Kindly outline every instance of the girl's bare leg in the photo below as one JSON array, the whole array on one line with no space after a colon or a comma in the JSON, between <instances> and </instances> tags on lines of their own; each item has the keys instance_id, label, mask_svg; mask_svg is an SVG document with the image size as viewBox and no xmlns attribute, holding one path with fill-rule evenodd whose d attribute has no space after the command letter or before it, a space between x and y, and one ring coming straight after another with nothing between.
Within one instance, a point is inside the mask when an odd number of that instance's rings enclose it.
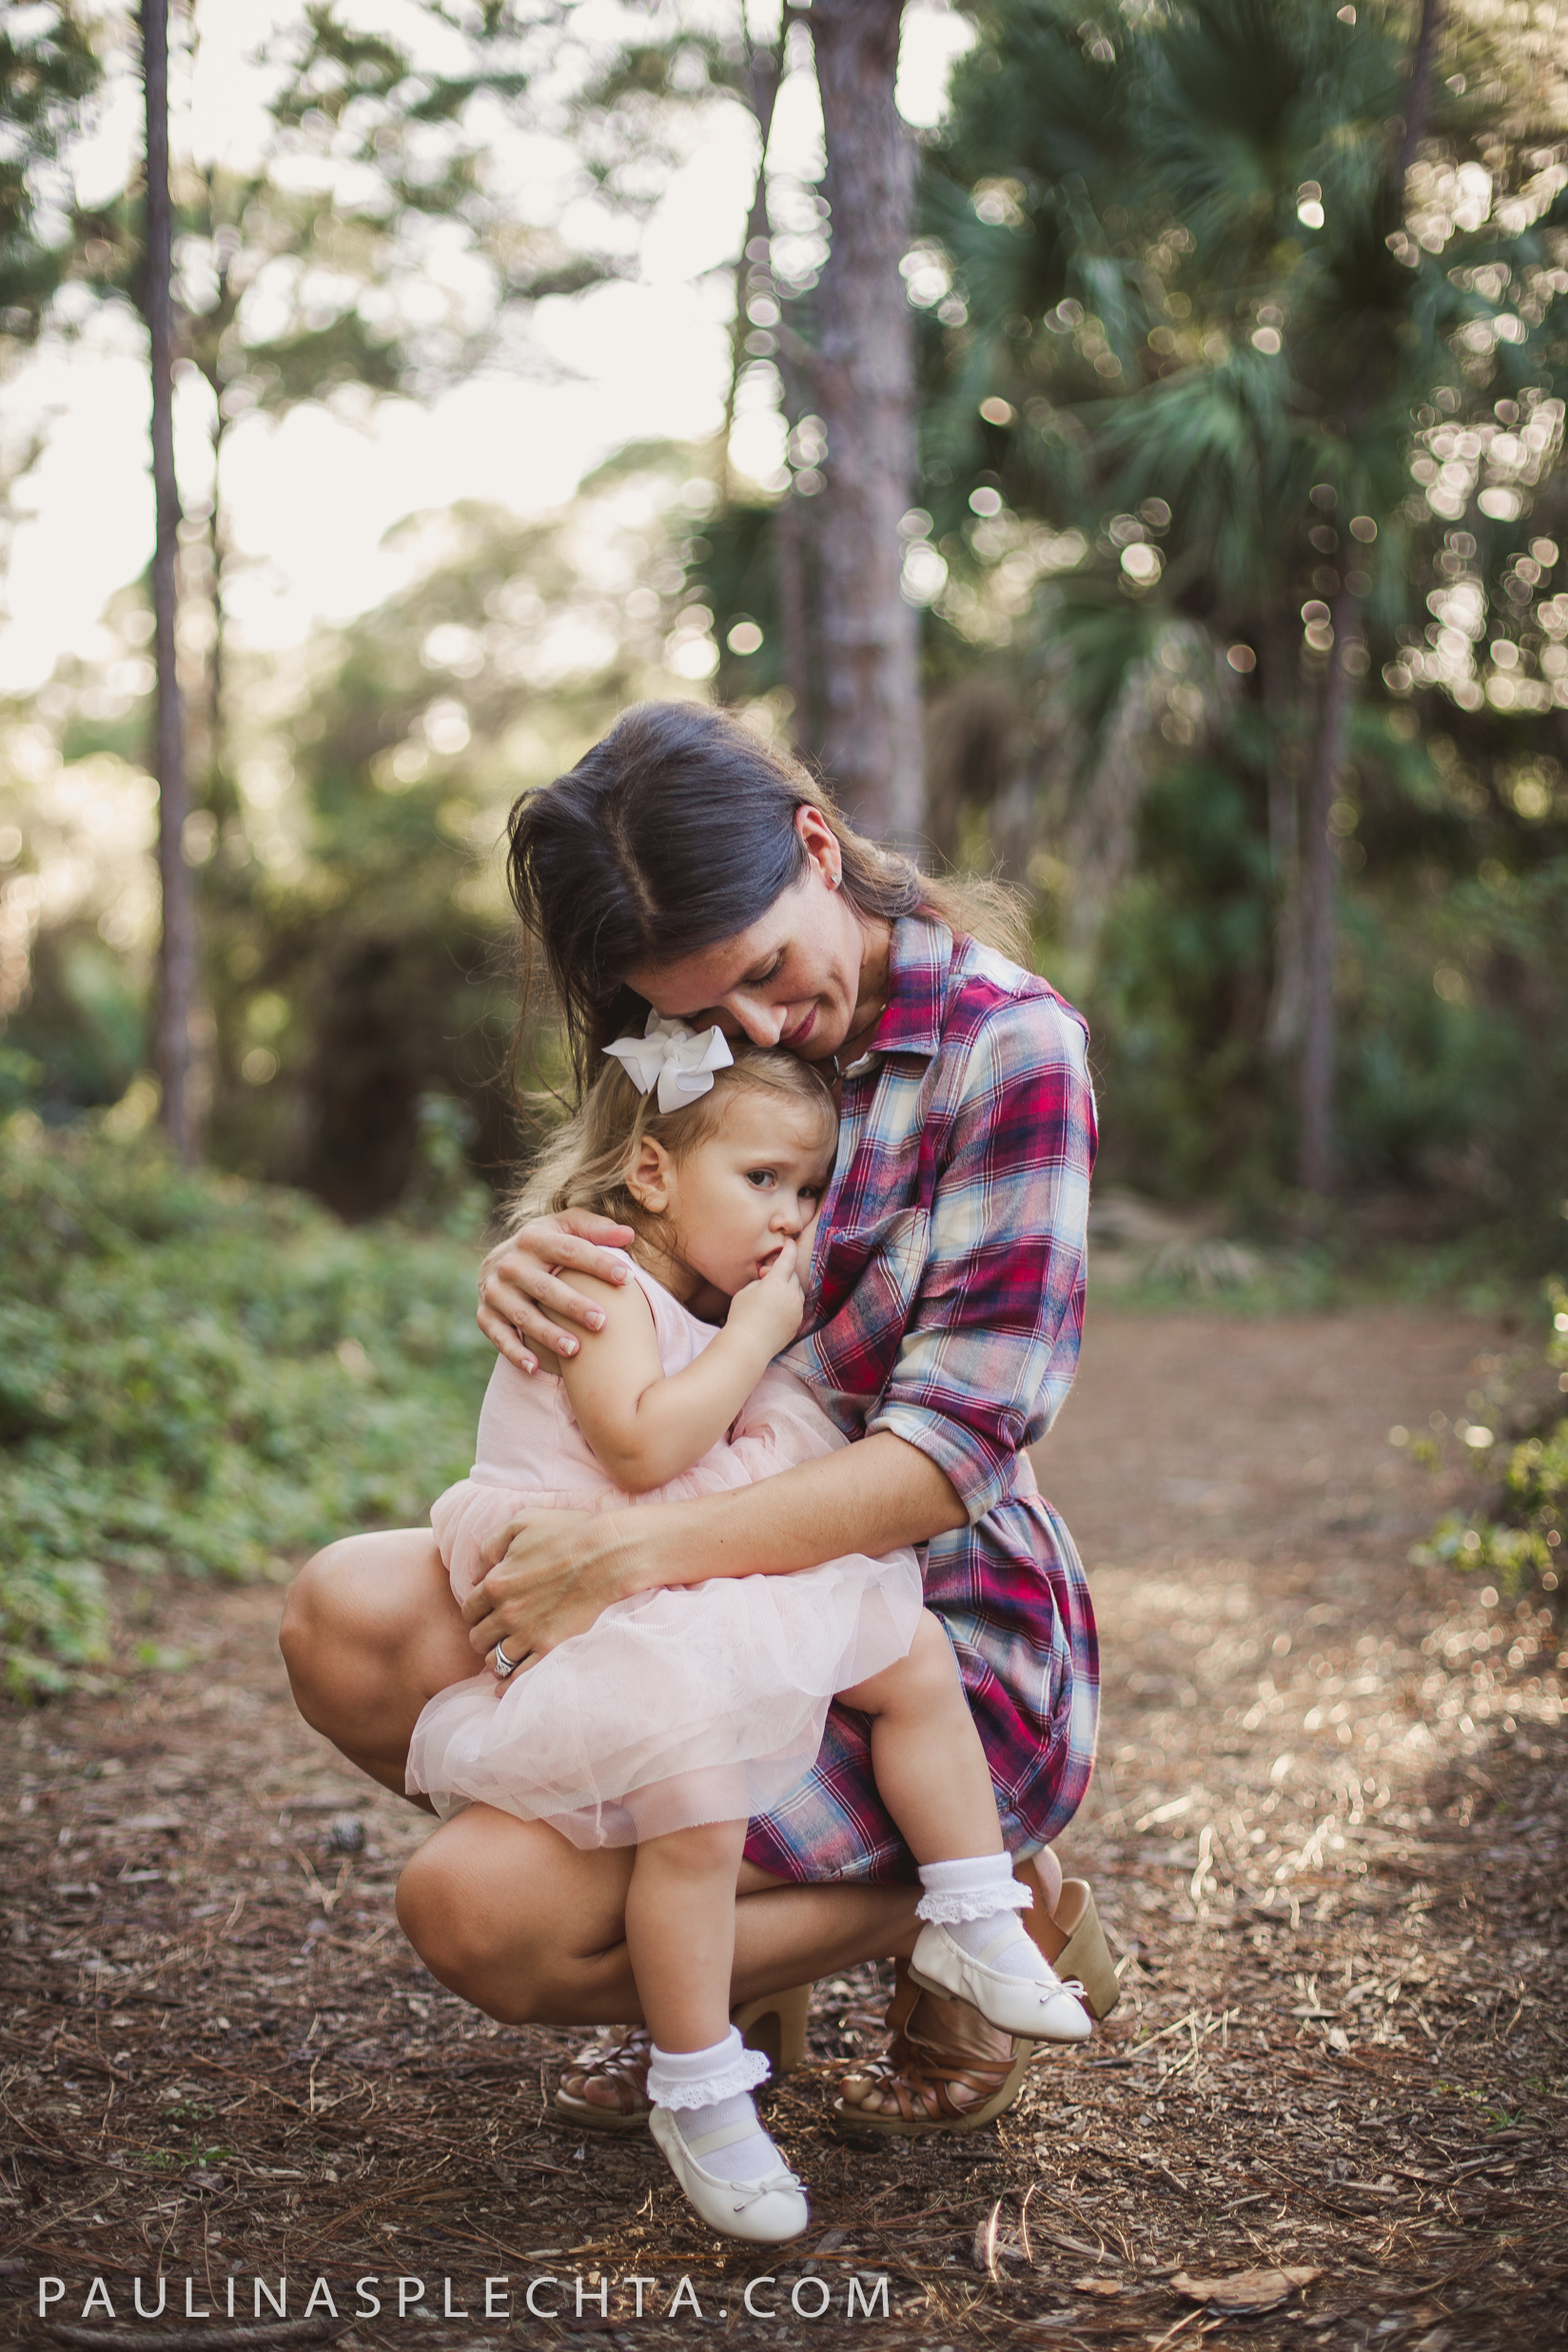
<instances>
[{"instance_id":1,"label":"girl's bare leg","mask_svg":"<svg viewBox=\"0 0 1568 2352\"><path fill-rule=\"evenodd\" d=\"M625 1941L644 2018L657 2047L675 2053L712 2049L728 2033L735 1938L736 1883L747 1827L741 1820L702 1825L648 1839L637 1847L625 1906Z\"/></svg>"},{"instance_id":2,"label":"girl's bare leg","mask_svg":"<svg viewBox=\"0 0 1568 2352\"><path fill-rule=\"evenodd\" d=\"M983 1746L970 1713L951 1642L938 1618L923 1612L909 1654L887 1669L839 1695L844 1704L870 1715L872 1765L878 1793L918 1863L1002 1853L1004 1848L993 1788Z\"/></svg>"},{"instance_id":3,"label":"girl's bare leg","mask_svg":"<svg viewBox=\"0 0 1568 2352\"><path fill-rule=\"evenodd\" d=\"M419 1713L436 1692L480 1671L432 1535L427 1529L367 1534L343 1539L315 1556L301 1572L288 1593L279 1639L300 1713L354 1764L386 1788L403 1794L406 1751Z\"/></svg>"}]
</instances>

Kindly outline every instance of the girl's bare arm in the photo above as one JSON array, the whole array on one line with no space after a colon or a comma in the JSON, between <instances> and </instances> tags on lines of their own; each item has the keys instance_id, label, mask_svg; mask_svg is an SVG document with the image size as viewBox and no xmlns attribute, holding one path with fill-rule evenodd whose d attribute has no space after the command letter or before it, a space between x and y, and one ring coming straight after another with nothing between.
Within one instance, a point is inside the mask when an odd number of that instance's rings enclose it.
<instances>
[{"instance_id":1,"label":"girl's bare arm","mask_svg":"<svg viewBox=\"0 0 1568 2352\"><path fill-rule=\"evenodd\" d=\"M790 1250L787 1269L782 1257L764 1282L752 1284L734 1304L730 1321L689 1367L667 1376L660 1362L651 1306L636 1282L617 1288L580 1272L577 1281L603 1318L600 1329L584 1336L578 1355L563 1360L559 1368L574 1413L598 1462L618 1485L636 1494L658 1486L692 1467L721 1439L774 1354L798 1327L803 1303Z\"/></svg>"}]
</instances>

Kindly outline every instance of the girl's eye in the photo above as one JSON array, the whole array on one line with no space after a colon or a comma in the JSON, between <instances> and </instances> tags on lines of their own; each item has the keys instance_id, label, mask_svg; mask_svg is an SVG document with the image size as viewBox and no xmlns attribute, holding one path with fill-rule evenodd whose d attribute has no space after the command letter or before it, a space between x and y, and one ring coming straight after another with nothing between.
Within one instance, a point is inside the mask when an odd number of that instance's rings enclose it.
<instances>
[{"instance_id":1,"label":"girl's eye","mask_svg":"<svg viewBox=\"0 0 1568 2352\"><path fill-rule=\"evenodd\" d=\"M755 1169L746 1171L746 1181L757 1189L765 1189L773 1186L775 1181L774 1171L767 1169Z\"/></svg>"}]
</instances>

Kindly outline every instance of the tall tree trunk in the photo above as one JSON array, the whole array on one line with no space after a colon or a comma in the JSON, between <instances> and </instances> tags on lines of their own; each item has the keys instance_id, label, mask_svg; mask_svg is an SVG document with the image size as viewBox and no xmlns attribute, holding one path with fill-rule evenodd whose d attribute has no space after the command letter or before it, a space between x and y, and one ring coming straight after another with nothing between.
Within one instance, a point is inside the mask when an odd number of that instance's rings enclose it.
<instances>
[{"instance_id":1,"label":"tall tree trunk","mask_svg":"<svg viewBox=\"0 0 1568 2352\"><path fill-rule=\"evenodd\" d=\"M1301 1184L1310 1192L1331 1191L1337 1168L1333 1107L1336 1041L1333 996L1336 856L1328 820L1343 766L1352 699L1352 679L1344 659L1356 606L1348 589L1340 589L1332 610L1333 637L1316 756L1310 775L1305 809L1305 853L1303 861L1305 953L1304 1030L1299 1068L1299 1171Z\"/></svg>"},{"instance_id":2,"label":"tall tree trunk","mask_svg":"<svg viewBox=\"0 0 1568 2352\"><path fill-rule=\"evenodd\" d=\"M746 52L748 99L760 137L754 193L735 275L735 305L731 336L731 366L722 428L720 458L724 495L731 496L729 443L735 421L737 395L751 326L747 304L755 292L774 293L769 259L770 226L767 200L767 165L773 120L783 74L789 18L786 11L775 44L759 50L752 41L743 0L742 14Z\"/></svg>"},{"instance_id":3,"label":"tall tree trunk","mask_svg":"<svg viewBox=\"0 0 1568 2352\"><path fill-rule=\"evenodd\" d=\"M1264 1050L1273 1061L1293 1056L1301 1043L1304 1005L1304 934L1303 882L1301 849L1300 746L1293 737L1290 680L1298 665L1298 632L1281 621L1261 631L1259 645L1267 732L1268 833L1274 901L1273 976L1264 1028Z\"/></svg>"},{"instance_id":4,"label":"tall tree trunk","mask_svg":"<svg viewBox=\"0 0 1568 2352\"><path fill-rule=\"evenodd\" d=\"M172 423L173 322L171 278L171 218L168 176L167 0L141 0L147 174L144 305L150 343L152 468L157 514L152 573L156 690L155 771L159 788L159 860L162 915L159 965L158 1058L162 1090L162 1121L179 1160L188 1166L196 1158L191 1102L191 1028L195 977L195 936L192 877L182 849L187 799L176 646L178 530L181 518L174 464Z\"/></svg>"},{"instance_id":5,"label":"tall tree trunk","mask_svg":"<svg viewBox=\"0 0 1568 2352\"><path fill-rule=\"evenodd\" d=\"M809 14L824 123L831 246L816 295L818 328L813 379L828 437L826 481L814 519L821 752L825 771L856 824L892 845L918 847L924 816L917 612L902 596L900 520L912 502L914 483L913 345L911 319L899 266L912 234L916 153L893 102L903 0L813 0Z\"/></svg>"},{"instance_id":6,"label":"tall tree trunk","mask_svg":"<svg viewBox=\"0 0 1568 2352\"><path fill-rule=\"evenodd\" d=\"M233 813L237 800L228 773L225 573L227 547L226 515L222 503L222 459L227 422L218 405L210 437L213 475L208 539L212 635L207 662L207 710L208 742L206 804L220 823Z\"/></svg>"},{"instance_id":7,"label":"tall tree trunk","mask_svg":"<svg viewBox=\"0 0 1568 2352\"><path fill-rule=\"evenodd\" d=\"M813 740L808 607L806 590L802 500L793 490L787 493L776 516L774 548L785 684L793 705L791 731L797 752L809 752Z\"/></svg>"},{"instance_id":8,"label":"tall tree trunk","mask_svg":"<svg viewBox=\"0 0 1568 2352\"><path fill-rule=\"evenodd\" d=\"M1298 1152L1300 1180L1309 1191L1327 1192L1333 1186L1336 1156L1333 1105L1335 1068L1333 985L1335 855L1326 819L1337 792L1347 742L1353 684L1343 659L1355 604L1343 587L1335 599L1332 616L1334 641L1323 708L1317 756L1310 779L1305 814L1305 1023L1299 1074ZM1401 144L1390 170L1388 208L1394 222L1405 218L1405 180L1427 117L1431 66L1443 0L1421 0ZM1352 442L1368 405L1374 357L1369 336L1344 405L1344 427Z\"/></svg>"},{"instance_id":9,"label":"tall tree trunk","mask_svg":"<svg viewBox=\"0 0 1568 2352\"><path fill-rule=\"evenodd\" d=\"M1424 132L1429 110L1431 80L1430 71L1436 38L1442 11L1442 0L1422 0L1416 48L1412 63L1403 137L1395 167L1395 195L1402 214L1405 179Z\"/></svg>"}]
</instances>

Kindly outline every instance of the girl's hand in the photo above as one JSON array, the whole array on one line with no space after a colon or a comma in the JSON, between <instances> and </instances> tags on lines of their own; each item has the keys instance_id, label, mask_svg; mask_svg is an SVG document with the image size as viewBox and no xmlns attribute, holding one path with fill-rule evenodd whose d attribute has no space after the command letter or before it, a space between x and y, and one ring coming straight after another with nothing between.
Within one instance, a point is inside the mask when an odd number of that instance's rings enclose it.
<instances>
[{"instance_id":1,"label":"girl's hand","mask_svg":"<svg viewBox=\"0 0 1568 2352\"><path fill-rule=\"evenodd\" d=\"M602 1327L603 1313L556 1277L560 1268L578 1270L616 1284L626 1281L626 1267L606 1254L609 1247L629 1247L635 1237L632 1229L588 1211L572 1210L530 1222L519 1232L497 1245L484 1259L480 1277L478 1325L495 1348L519 1370L532 1374L538 1367L538 1350L556 1357L576 1355L580 1342L548 1319L553 1314L591 1331Z\"/></svg>"},{"instance_id":2,"label":"girl's hand","mask_svg":"<svg viewBox=\"0 0 1568 2352\"><path fill-rule=\"evenodd\" d=\"M630 1511L602 1514L542 1507L519 1512L487 1543L488 1571L462 1605L472 1648L482 1658L500 1641L513 1660L540 1656L590 1627L611 1602L645 1586L634 1578L637 1532L631 1523L643 1515Z\"/></svg>"},{"instance_id":3,"label":"girl's hand","mask_svg":"<svg viewBox=\"0 0 1568 2352\"><path fill-rule=\"evenodd\" d=\"M797 1264L797 1244L786 1238L780 1250L762 1277L735 1294L725 1327L738 1328L764 1344L771 1357L795 1338L805 1312L805 1299Z\"/></svg>"}]
</instances>

